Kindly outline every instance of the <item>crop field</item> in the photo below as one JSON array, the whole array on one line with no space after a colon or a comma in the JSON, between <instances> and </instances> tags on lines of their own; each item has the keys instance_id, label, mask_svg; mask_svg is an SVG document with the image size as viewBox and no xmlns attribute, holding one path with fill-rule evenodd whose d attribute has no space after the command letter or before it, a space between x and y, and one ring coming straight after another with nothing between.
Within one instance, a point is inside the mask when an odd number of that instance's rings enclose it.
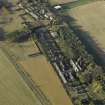
<instances>
[{"instance_id":1,"label":"crop field","mask_svg":"<svg viewBox=\"0 0 105 105\"><path fill-rule=\"evenodd\" d=\"M81 26L81 29L88 32L92 38L96 43L98 46L99 47L104 51L105 51L105 1L96 1L96 2L80 6L76 7L72 9L67 13L71 14L69 15L75 19L75 25L79 26L80 28Z\"/></svg>"},{"instance_id":2,"label":"crop field","mask_svg":"<svg viewBox=\"0 0 105 105\"><path fill-rule=\"evenodd\" d=\"M54 71L54 70L50 64L42 54L41 56L39 56L35 58L33 58L29 60L21 61L20 63L26 71L28 73L29 73L30 76L40 88L45 95L52 104L53 105L72 105L72 103L66 93L59 79Z\"/></svg>"},{"instance_id":3,"label":"crop field","mask_svg":"<svg viewBox=\"0 0 105 105\"><path fill-rule=\"evenodd\" d=\"M24 81L20 76L16 70L14 66L9 60L2 50L0 48L0 105L41 105L41 104L37 98L28 87Z\"/></svg>"}]
</instances>

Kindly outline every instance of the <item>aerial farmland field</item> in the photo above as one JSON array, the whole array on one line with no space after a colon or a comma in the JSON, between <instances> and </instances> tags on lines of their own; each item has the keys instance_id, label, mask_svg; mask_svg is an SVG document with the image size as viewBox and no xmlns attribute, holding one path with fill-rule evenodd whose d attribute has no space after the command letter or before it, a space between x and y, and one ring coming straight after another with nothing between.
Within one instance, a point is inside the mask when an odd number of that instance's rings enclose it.
<instances>
[{"instance_id":1,"label":"aerial farmland field","mask_svg":"<svg viewBox=\"0 0 105 105\"><path fill-rule=\"evenodd\" d=\"M28 87L24 81L21 77L16 70L14 66L10 61L8 58L0 48L0 105L35 105L33 104L37 105L41 105L40 101L37 98Z\"/></svg>"},{"instance_id":2,"label":"aerial farmland field","mask_svg":"<svg viewBox=\"0 0 105 105\"><path fill-rule=\"evenodd\" d=\"M54 70L50 64L42 54L41 56L39 56L35 58L33 58L29 60L21 61L20 63L26 71L28 74L29 72L29 74L33 80L40 88L43 92L48 98L52 104L53 105L72 105L72 103L68 96L67 96L66 92L63 87L58 77L57 78L57 74L54 71Z\"/></svg>"},{"instance_id":3,"label":"aerial farmland field","mask_svg":"<svg viewBox=\"0 0 105 105\"><path fill-rule=\"evenodd\" d=\"M24 71L27 72L30 77L40 89L50 102L54 105L64 105L64 104L68 105L72 105L72 103L63 87L63 84L62 86L61 82L57 76L57 75L50 63L49 63L47 59L44 55L40 54L39 48L38 50L38 47L34 44L35 43L31 40L28 41L23 43L18 44L12 43L8 44L8 47L6 43L4 46L7 49L9 49L8 52L8 53L12 55L13 58L16 59L16 62L21 65ZM35 56L28 56L30 55L37 55ZM36 54L38 54L39 52L39 55Z\"/></svg>"},{"instance_id":4,"label":"aerial farmland field","mask_svg":"<svg viewBox=\"0 0 105 105\"><path fill-rule=\"evenodd\" d=\"M80 28L81 26L81 29L88 32L92 38L103 51L105 51L105 1L98 1L91 3L76 7L72 9L67 13L71 14L69 15L75 19L75 25L79 26Z\"/></svg>"}]
</instances>

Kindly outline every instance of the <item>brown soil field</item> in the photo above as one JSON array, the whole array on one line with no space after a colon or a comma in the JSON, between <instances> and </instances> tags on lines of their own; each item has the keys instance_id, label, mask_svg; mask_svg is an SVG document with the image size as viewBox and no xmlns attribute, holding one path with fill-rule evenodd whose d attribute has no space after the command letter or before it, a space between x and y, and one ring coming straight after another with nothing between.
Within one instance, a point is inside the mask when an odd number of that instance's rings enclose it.
<instances>
[{"instance_id":1,"label":"brown soil field","mask_svg":"<svg viewBox=\"0 0 105 105\"><path fill-rule=\"evenodd\" d=\"M50 101L51 101L52 105L72 105L72 103L66 93L57 75L54 71L54 70L50 64L42 54L41 56L39 56L35 58L33 58L29 60L21 61L20 63L26 71L27 72L28 72L30 76L43 92Z\"/></svg>"},{"instance_id":2,"label":"brown soil field","mask_svg":"<svg viewBox=\"0 0 105 105\"><path fill-rule=\"evenodd\" d=\"M96 2L84 5L71 9L69 13L70 15L71 16L76 20L75 23L77 26L81 26L82 30L84 30L88 32L89 32L89 33L92 38L96 43L97 45L98 43L98 47L100 47L104 52L105 50L105 1L98 1Z\"/></svg>"}]
</instances>

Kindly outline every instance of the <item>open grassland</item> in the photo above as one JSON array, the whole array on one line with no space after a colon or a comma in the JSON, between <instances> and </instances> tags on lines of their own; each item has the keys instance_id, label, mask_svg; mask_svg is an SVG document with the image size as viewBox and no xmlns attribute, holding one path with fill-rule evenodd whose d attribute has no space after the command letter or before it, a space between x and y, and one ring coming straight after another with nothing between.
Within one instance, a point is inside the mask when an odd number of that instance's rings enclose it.
<instances>
[{"instance_id":1,"label":"open grassland","mask_svg":"<svg viewBox=\"0 0 105 105\"><path fill-rule=\"evenodd\" d=\"M50 101L51 101L52 105L72 105L72 103L66 93L59 79L54 71L54 70L50 64L48 62L44 56L42 55L43 56L39 56L35 58L33 58L29 60L21 61L20 63L29 74L36 83L47 97Z\"/></svg>"},{"instance_id":2,"label":"open grassland","mask_svg":"<svg viewBox=\"0 0 105 105\"><path fill-rule=\"evenodd\" d=\"M28 87L20 76L16 70L14 66L9 60L1 49L0 50L0 105L41 105L37 98Z\"/></svg>"},{"instance_id":3,"label":"open grassland","mask_svg":"<svg viewBox=\"0 0 105 105\"><path fill-rule=\"evenodd\" d=\"M98 46L99 47L104 51L105 51L105 1L99 1L85 5L80 6L72 9L69 11L70 16L71 16L75 19L75 23L76 25L81 27L81 29L88 32L92 38L96 43Z\"/></svg>"}]
</instances>

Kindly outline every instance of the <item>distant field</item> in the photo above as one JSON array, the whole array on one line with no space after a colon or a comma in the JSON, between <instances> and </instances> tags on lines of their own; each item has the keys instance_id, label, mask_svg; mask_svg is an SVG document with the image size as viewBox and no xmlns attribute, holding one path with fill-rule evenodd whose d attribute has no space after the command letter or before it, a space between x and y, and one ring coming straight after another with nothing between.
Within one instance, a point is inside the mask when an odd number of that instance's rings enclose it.
<instances>
[{"instance_id":1,"label":"distant field","mask_svg":"<svg viewBox=\"0 0 105 105\"><path fill-rule=\"evenodd\" d=\"M75 19L75 24L79 26L81 26L82 29L90 33L90 35L92 38L104 52L105 50L105 1L99 1L85 5L81 5L83 6L76 7L72 9L68 12L70 15L71 16Z\"/></svg>"},{"instance_id":2,"label":"distant field","mask_svg":"<svg viewBox=\"0 0 105 105\"><path fill-rule=\"evenodd\" d=\"M76 0L49 0L51 4L62 4L74 1Z\"/></svg>"},{"instance_id":3,"label":"distant field","mask_svg":"<svg viewBox=\"0 0 105 105\"><path fill-rule=\"evenodd\" d=\"M17 72L14 66L8 59L2 50L0 48L0 105L41 105L38 99L37 98L28 87L20 76Z\"/></svg>"},{"instance_id":4,"label":"distant field","mask_svg":"<svg viewBox=\"0 0 105 105\"><path fill-rule=\"evenodd\" d=\"M39 51L37 47L34 43L33 41L28 41L23 43L18 44L16 43L12 43L8 46L6 46L6 49L9 49L10 52L9 53L14 55L14 56L17 60L17 64L18 62L18 61L23 60L27 60L31 58L33 58L28 56L34 54L39 53Z\"/></svg>"},{"instance_id":5,"label":"distant field","mask_svg":"<svg viewBox=\"0 0 105 105\"><path fill-rule=\"evenodd\" d=\"M31 77L40 88L50 101L52 104L53 105L72 105L72 103L66 93L66 92L63 87L58 77L57 78L57 74L54 71L54 70L50 64L42 54L41 56L39 56L35 58L33 58L29 60L21 61L20 63L26 71L27 72L28 72Z\"/></svg>"}]
</instances>

